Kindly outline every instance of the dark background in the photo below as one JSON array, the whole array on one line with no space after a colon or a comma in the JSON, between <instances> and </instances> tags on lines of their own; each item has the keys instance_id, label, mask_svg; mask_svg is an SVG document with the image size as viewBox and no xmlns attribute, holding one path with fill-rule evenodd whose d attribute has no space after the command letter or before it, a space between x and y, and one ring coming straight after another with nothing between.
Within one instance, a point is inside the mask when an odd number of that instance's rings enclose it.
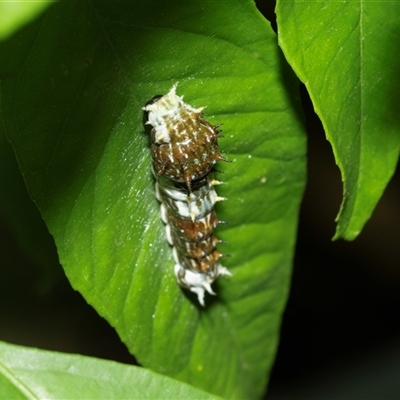
<instances>
[{"instance_id":1,"label":"dark background","mask_svg":"<svg viewBox=\"0 0 400 400\"><path fill-rule=\"evenodd\" d=\"M301 210L298 239L290 297L283 320L280 345L271 378L267 399L400 399L400 393L400 207L400 171L396 172L373 216L358 239L353 242L331 241L335 227L334 219L340 207L342 186L339 171L335 164L330 145L325 139L321 124L313 112L306 91L301 89L309 140L308 183ZM60 267L48 285L31 285L42 280L43 271L23 254L14 239L5 215L0 211L0 340L48 349L84 354L129 363L135 362L112 328L71 288ZM269 19L273 19L273 2L259 2L259 7ZM46 290L55 283L58 289Z\"/></svg>"},{"instance_id":2,"label":"dark background","mask_svg":"<svg viewBox=\"0 0 400 400\"><path fill-rule=\"evenodd\" d=\"M359 238L352 242L330 240L336 230L334 220L340 207L342 186L339 171L335 163L330 145L326 140L320 121L314 113L306 91L302 88L303 105L306 111L308 138L308 181L300 215L298 236L290 296L283 319L280 344L269 387L268 400L287 399L400 399L400 222L400 171L396 172L385 193Z\"/></svg>"},{"instance_id":3,"label":"dark background","mask_svg":"<svg viewBox=\"0 0 400 400\"><path fill-rule=\"evenodd\" d=\"M342 192L342 184L339 170L335 164L331 147L327 141L321 124L314 112L304 85L300 91L305 114L308 139L308 181L301 209L298 236L290 296L283 319L279 349L269 385L268 399L400 399L400 206L400 169L398 168L384 195L360 236L353 242L331 241L335 231L335 219L340 207ZM276 31L274 8L275 2L270 0L258 0L257 5Z\"/></svg>"}]
</instances>

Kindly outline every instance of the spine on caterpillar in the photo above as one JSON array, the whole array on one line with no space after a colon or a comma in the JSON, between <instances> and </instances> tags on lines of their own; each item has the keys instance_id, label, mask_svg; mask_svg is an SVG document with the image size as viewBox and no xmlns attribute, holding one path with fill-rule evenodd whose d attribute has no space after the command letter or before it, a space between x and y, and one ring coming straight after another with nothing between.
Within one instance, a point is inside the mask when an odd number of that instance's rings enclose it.
<instances>
[{"instance_id":1,"label":"spine on caterpillar","mask_svg":"<svg viewBox=\"0 0 400 400\"><path fill-rule=\"evenodd\" d=\"M214 230L219 222L214 209L214 204L226 198L218 197L214 187L220 183L213 179L213 168L217 161L229 161L220 154L218 143L220 130L205 120L202 112L204 108L194 108L183 101L183 97L176 94L176 84L166 95L153 97L143 109L147 114L148 119L146 123L152 126L151 134L152 172L156 180L156 195L161 204L161 217L166 226L166 237L173 250L175 262L174 273L180 286L197 294L199 302L203 307L205 291L214 295L211 285L220 275L232 275L219 261L223 255L215 248L220 241L214 236Z\"/></svg>"}]
</instances>

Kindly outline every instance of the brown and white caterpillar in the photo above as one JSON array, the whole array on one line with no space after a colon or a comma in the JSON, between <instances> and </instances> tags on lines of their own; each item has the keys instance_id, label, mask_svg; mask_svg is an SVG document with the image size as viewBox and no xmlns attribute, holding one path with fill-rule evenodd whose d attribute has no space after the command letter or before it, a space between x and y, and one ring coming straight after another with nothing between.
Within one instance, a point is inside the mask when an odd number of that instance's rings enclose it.
<instances>
[{"instance_id":1,"label":"brown and white caterpillar","mask_svg":"<svg viewBox=\"0 0 400 400\"><path fill-rule=\"evenodd\" d=\"M220 241L214 236L214 230L219 222L214 209L215 203L226 199L217 196L214 186L221 183L213 179L213 169L217 161L229 161L220 154L218 143L219 131L218 125L212 125L203 118L203 108L194 108L183 101L183 96L176 95L176 84L166 95L153 97L142 110L147 112L147 124L152 126L151 134L152 172L156 180L156 195L161 204L161 217L166 226L166 237L173 250L175 262L174 272L179 285L197 294L200 303L203 307L205 291L214 295L211 285L220 275L232 275L229 271L219 263L222 255L215 247Z\"/></svg>"}]
</instances>

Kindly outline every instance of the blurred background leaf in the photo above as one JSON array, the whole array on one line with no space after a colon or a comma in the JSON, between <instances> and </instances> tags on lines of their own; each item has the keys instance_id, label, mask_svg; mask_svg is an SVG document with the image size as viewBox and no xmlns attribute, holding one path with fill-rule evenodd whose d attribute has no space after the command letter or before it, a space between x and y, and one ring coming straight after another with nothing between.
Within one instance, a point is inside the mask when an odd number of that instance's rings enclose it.
<instances>
[{"instance_id":1,"label":"blurred background leaf","mask_svg":"<svg viewBox=\"0 0 400 400\"><path fill-rule=\"evenodd\" d=\"M30 22L44 11L48 6L54 2L54 0L45 0L37 1L33 0L17 1L8 1L0 0L0 40L5 39L11 35L23 26Z\"/></svg>"}]
</instances>

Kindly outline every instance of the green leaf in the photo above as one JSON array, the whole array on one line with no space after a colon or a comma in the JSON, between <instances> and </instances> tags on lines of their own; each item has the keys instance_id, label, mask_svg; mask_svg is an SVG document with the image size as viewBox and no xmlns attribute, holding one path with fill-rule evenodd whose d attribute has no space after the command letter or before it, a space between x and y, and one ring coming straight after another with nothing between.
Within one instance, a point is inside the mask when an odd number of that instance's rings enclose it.
<instances>
[{"instance_id":1,"label":"green leaf","mask_svg":"<svg viewBox=\"0 0 400 400\"><path fill-rule=\"evenodd\" d=\"M34 349L28 349L23 347L0 342L0 399L42 399L46 398L61 399L199 399L219 399L214 396L182 383L142 368L93 358Z\"/></svg>"},{"instance_id":2,"label":"green leaf","mask_svg":"<svg viewBox=\"0 0 400 400\"><path fill-rule=\"evenodd\" d=\"M72 285L107 319L142 365L227 398L257 398L264 391L277 344L281 315L287 296L299 206L305 181L305 142L301 120L298 114L297 82L285 64L270 26L259 14L251 0L233 2L65 2L55 4L42 19L0 47L0 57L6 60L1 69L2 116L5 130L14 147L28 187L56 241L61 262ZM150 170L151 161L149 139L144 132L142 106L155 95L165 93L178 81L178 93L192 106L206 106L207 119L214 123L223 123L224 138L219 141L223 154L234 162L218 166L224 173L217 177L226 183L218 188L219 195L229 198L216 209L220 219L229 222L218 229L218 237L228 242L219 246L221 251L230 255L223 263L234 273L232 278L221 279L213 286L219 295L206 297L207 308L202 309L194 296L178 287L173 276L172 252L166 242Z\"/></svg>"},{"instance_id":3,"label":"green leaf","mask_svg":"<svg viewBox=\"0 0 400 400\"><path fill-rule=\"evenodd\" d=\"M362 1L319 1L311 2L279 0L276 8L280 44L287 59L298 76L306 85L315 108L324 126L327 137L332 145L336 161L341 171L344 184L343 202L337 219L338 223L335 238L341 237L351 240L357 236L373 211L396 167L400 145L400 115L397 111L400 97L398 45L400 2Z\"/></svg>"},{"instance_id":4,"label":"green leaf","mask_svg":"<svg viewBox=\"0 0 400 400\"><path fill-rule=\"evenodd\" d=\"M4 39L8 37L23 26L25 25L42 13L48 6L54 2L54 0L43 0L39 1L35 0L15 1L6 1L2 0L0 3L0 40Z\"/></svg>"}]
</instances>

